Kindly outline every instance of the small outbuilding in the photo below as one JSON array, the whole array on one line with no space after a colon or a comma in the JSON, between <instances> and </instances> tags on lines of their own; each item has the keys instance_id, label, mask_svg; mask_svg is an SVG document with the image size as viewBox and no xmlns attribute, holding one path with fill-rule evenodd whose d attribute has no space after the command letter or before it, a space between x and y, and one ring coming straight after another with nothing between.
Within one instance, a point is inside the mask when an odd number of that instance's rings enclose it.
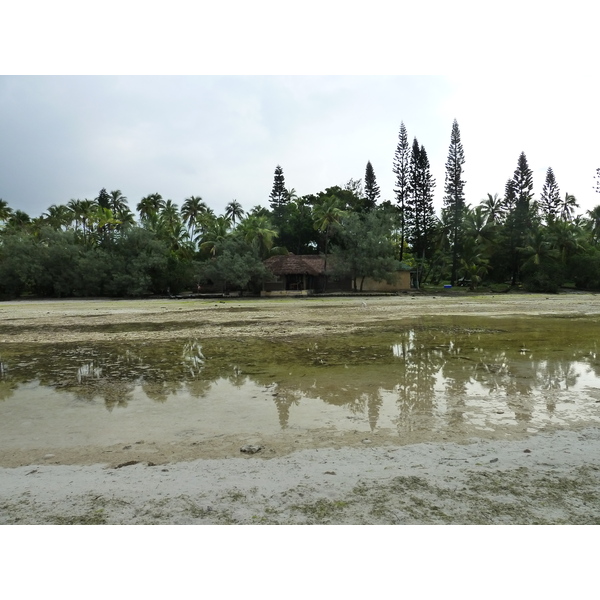
<instances>
[{"instance_id":1,"label":"small outbuilding","mask_svg":"<svg viewBox=\"0 0 600 600\"><path fill-rule=\"evenodd\" d=\"M274 281L264 283L261 295L266 296L272 296L283 295L287 296L302 295L309 295L327 290L327 292L351 292L353 288L351 277L337 277L331 274L327 275L325 271L325 260L323 256L317 255L296 255L291 254L273 256L265 260L265 266L276 276ZM392 283L384 281L378 281L372 278L365 278L362 287L362 292L374 292L391 293L411 290L411 276L412 270L407 268L399 271L394 275ZM334 258L328 257L328 268Z\"/></svg>"}]
</instances>

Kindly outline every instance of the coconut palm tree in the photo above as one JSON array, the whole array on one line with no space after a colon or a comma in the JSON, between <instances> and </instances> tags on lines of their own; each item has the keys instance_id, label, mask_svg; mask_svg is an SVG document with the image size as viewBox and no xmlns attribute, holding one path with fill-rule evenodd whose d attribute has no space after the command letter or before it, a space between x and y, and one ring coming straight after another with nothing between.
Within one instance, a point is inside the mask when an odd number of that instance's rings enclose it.
<instances>
[{"instance_id":1,"label":"coconut palm tree","mask_svg":"<svg viewBox=\"0 0 600 600\"><path fill-rule=\"evenodd\" d=\"M165 203L161 195L157 193L154 193L142 198L140 202L137 204L136 209L140 215L140 220L145 221L150 214L158 214L163 207Z\"/></svg>"},{"instance_id":2,"label":"coconut palm tree","mask_svg":"<svg viewBox=\"0 0 600 600\"><path fill-rule=\"evenodd\" d=\"M82 201L78 199L72 199L67 203L67 207L71 210L72 216L72 220L75 224L75 231L77 235L79 227L82 223L83 215L83 210Z\"/></svg>"},{"instance_id":3,"label":"coconut palm tree","mask_svg":"<svg viewBox=\"0 0 600 600\"><path fill-rule=\"evenodd\" d=\"M273 226L269 218L264 215L250 215L242 222L236 231L242 235L245 241L258 247L259 253L263 258L267 258L274 248L273 244L279 232Z\"/></svg>"},{"instance_id":4,"label":"coconut palm tree","mask_svg":"<svg viewBox=\"0 0 600 600\"><path fill-rule=\"evenodd\" d=\"M120 190L116 190L109 193L109 207L115 215L126 210L129 210L127 199Z\"/></svg>"},{"instance_id":5,"label":"coconut palm tree","mask_svg":"<svg viewBox=\"0 0 600 600\"><path fill-rule=\"evenodd\" d=\"M551 242L548 238L545 230L540 228L528 234L527 239L527 245L520 249L522 255L525 259L522 268L533 266L537 267L543 263L549 261L556 261L560 255L553 246Z\"/></svg>"},{"instance_id":6,"label":"coconut palm tree","mask_svg":"<svg viewBox=\"0 0 600 600\"><path fill-rule=\"evenodd\" d=\"M178 206L170 199L165 202L160 210L159 216L162 223L168 227L173 228L177 224L181 223Z\"/></svg>"},{"instance_id":7,"label":"coconut palm tree","mask_svg":"<svg viewBox=\"0 0 600 600\"><path fill-rule=\"evenodd\" d=\"M130 227L134 226L136 222L134 213L130 209L126 206L118 211L114 214L116 220L120 222L117 228L118 231L122 231Z\"/></svg>"},{"instance_id":8,"label":"coconut palm tree","mask_svg":"<svg viewBox=\"0 0 600 600\"><path fill-rule=\"evenodd\" d=\"M28 227L32 222L30 216L26 212L16 209L8 218L6 224L10 229L17 230L22 230Z\"/></svg>"},{"instance_id":9,"label":"coconut palm tree","mask_svg":"<svg viewBox=\"0 0 600 600\"><path fill-rule=\"evenodd\" d=\"M497 194L492 195L488 193L486 199L482 200L480 204L482 207L482 213L491 224L498 224L502 223L506 214L503 198L499 198Z\"/></svg>"},{"instance_id":10,"label":"coconut palm tree","mask_svg":"<svg viewBox=\"0 0 600 600\"><path fill-rule=\"evenodd\" d=\"M591 211L587 211L588 220L587 223L587 229L589 230L591 238L591 243L596 246L600 241L600 204L593 209Z\"/></svg>"},{"instance_id":11,"label":"coconut palm tree","mask_svg":"<svg viewBox=\"0 0 600 600\"><path fill-rule=\"evenodd\" d=\"M564 221L568 222L572 220L574 214L575 208L579 208L579 205L574 195L567 193L566 192L564 200L561 201L559 208L559 217Z\"/></svg>"},{"instance_id":12,"label":"coconut palm tree","mask_svg":"<svg viewBox=\"0 0 600 600\"><path fill-rule=\"evenodd\" d=\"M563 264L566 264L567 260L581 249L581 237L582 231L571 222L562 219L553 222L549 228L549 236L552 247L557 251Z\"/></svg>"},{"instance_id":13,"label":"coconut palm tree","mask_svg":"<svg viewBox=\"0 0 600 600\"><path fill-rule=\"evenodd\" d=\"M213 219L208 225L206 230L200 235L202 236L198 239L201 250L209 252L211 256L215 256L217 253L221 244L229 235L231 223L225 216L220 216Z\"/></svg>"},{"instance_id":14,"label":"coconut palm tree","mask_svg":"<svg viewBox=\"0 0 600 600\"><path fill-rule=\"evenodd\" d=\"M73 213L70 208L65 205L51 205L46 212L42 214L42 221L54 229L61 230L64 226L65 230L73 221Z\"/></svg>"},{"instance_id":15,"label":"coconut palm tree","mask_svg":"<svg viewBox=\"0 0 600 600\"><path fill-rule=\"evenodd\" d=\"M95 233L99 242L104 242L108 240L115 228L121 224L119 220L116 219L111 209L97 205L94 212L91 216L89 221L90 227L90 231L95 231Z\"/></svg>"},{"instance_id":16,"label":"coconut palm tree","mask_svg":"<svg viewBox=\"0 0 600 600\"><path fill-rule=\"evenodd\" d=\"M238 201L234 199L226 205L225 217L229 218L235 228L236 224L236 220L239 221L244 217L245 213L241 205Z\"/></svg>"},{"instance_id":17,"label":"coconut palm tree","mask_svg":"<svg viewBox=\"0 0 600 600\"><path fill-rule=\"evenodd\" d=\"M93 228L94 216L98 207L97 203L93 200L85 199L81 201L79 208L81 211L81 220L84 242L89 240L89 235Z\"/></svg>"},{"instance_id":18,"label":"coconut palm tree","mask_svg":"<svg viewBox=\"0 0 600 600\"><path fill-rule=\"evenodd\" d=\"M186 224L189 230L190 238L195 239L197 227L200 218L208 209L207 205L200 196L191 196L186 198L181 208L180 213L184 223Z\"/></svg>"},{"instance_id":19,"label":"coconut palm tree","mask_svg":"<svg viewBox=\"0 0 600 600\"><path fill-rule=\"evenodd\" d=\"M294 187L288 190L286 187L285 192L286 203L287 202L293 202L297 201L299 197Z\"/></svg>"},{"instance_id":20,"label":"coconut palm tree","mask_svg":"<svg viewBox=\"0 0 600 600\"><path fill-rule=\"evenodd\" d=\"M324 246L325 252L325 262L324 269L327 270L328 243L335 229L340 223L341 219L345 216L346 212L342 209L340 200L334 195L325 196L320 204L316 204L313 209L313 224L315 229L324 233L325 242Z\"/></svg>"},{"instance_id":21,"label":"coconut palm tree","mask_svg":"<svg viewBox=\"0 0 600 600\"><path fill-rule=\"evenodd\" d=\"M464 232L466 236L472 238L477 245L484 249L486 249L493 245L495 240L495 234L497 229L495 221L491 221L484 205L481 204L472 209L466 206L464 218Z\"/></svg>"},{"instance_id":22,"label":"coconut palm tree","mask_svg":"<svg viewBox=\"0 0 600 600\"><path fill-rule=\"evenodd\" d=\"M463 247L462 255L460 259L459 273L469 284L470 290L474 291L486 275L490 269L489 262L481 248L474 242Z\"/></svg>"},{"instance_id":23,"label":"coconut palm tree","mask_svg":"<svg viewBox=\"0 0 600 600\"><path fill-rule=\"evenodd\" d=\"M10 208L7 202L0 198L0 221L5 222L6 222L13 213L13 212L12 208Z\"/></svg>"}]
</instances>

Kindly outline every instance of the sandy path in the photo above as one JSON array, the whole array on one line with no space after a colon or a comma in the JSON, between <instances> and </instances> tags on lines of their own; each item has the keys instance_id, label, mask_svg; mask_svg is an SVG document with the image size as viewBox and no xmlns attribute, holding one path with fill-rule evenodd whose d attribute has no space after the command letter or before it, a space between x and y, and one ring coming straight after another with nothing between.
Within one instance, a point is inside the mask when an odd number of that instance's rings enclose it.
<instances>
[{"instance_id":1,"label":"sandy path","mask_svg":"<svg viewBox=\"0 0 600 600\"><path fill-rule=\"evenodd\" d=\"M105 449L77 448L67 461L55 455L52 461L70 464L44 464L38 452L15 468L0 468L0 523L537 523L598 523L600 519L600 432L596 427L576 431L559 431L515 441L474 441L470 444L415 444L399 447L390 444L348 448L337 440L339 448L290 446L273 457L259 455L238 458L190 460L197 455L163 457L160 465L144 455L137 464L116 468L117 457L92 459ZM600 296L589 294L567 294L554 296L512 295L468 296L410 296L358 298L322 298L288 301L226 300L180 300L13 302L0 304L0 343L48 344L60 341L139 339L159 340L177 336L259 336L268 337L345 332L424 315L576 315L600 315Z\"/></svg>"}]
</instances>

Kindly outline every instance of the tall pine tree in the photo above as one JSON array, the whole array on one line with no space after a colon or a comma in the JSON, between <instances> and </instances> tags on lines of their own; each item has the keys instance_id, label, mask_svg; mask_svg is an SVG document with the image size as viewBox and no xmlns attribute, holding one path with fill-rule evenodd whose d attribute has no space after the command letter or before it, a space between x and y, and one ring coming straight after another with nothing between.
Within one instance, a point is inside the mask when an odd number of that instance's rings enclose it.
<instances>
[{"instance_id":1,"label":"tall pine tree","mask_svg":"<svg viewBox=\"0 0 600 600\"><path fill-rule=\"evenodd\" d=\"M376 182L375 172L370 161L368 161L366 167L364 192L366 199L365 207L366 211L370 211L375 207L380 195L380 189Z\"/></svg>"},{"instance_id":2,"label":"tall pine tree","mask_svg":"<svg viewBox=\"0 0 600 600\"><path fill-rule=\"evenodd\" d=\"M270 206L274 212L278 212L283 208L287 201L287 192L285 186L285 180L282 167L277 164L274 174L273 188L269 197L271 201Z\"/></svg>"},{"instance_id":3,"label":"tall pine tree","mask_svg":"<svg viewBox=\"0 0 600 600\"><path fill-rule=\"evenodd\" d=\"M544 185L540 196L539 207L542 214L547 224L554 222L558 216L561 202L560 197L560 190L551 167L549 167L547 171Z\"/></svg>"},{"instance_id":4,"label":"tall pine tree","mask_svg":"<svg viewBox=\"0 0 600 600\"><path fill-rule=\"evenodd\" d=\"M401 122L399 134L399 141L395 152L393 164L393 171L396 176L396 184L394 190L396 197L396 202L400 217L400 231L401 235L400 244L400 260L402 261L403 257L403 253L406 237L406 227L405 214L406 206L410 191L409 180L411 150L408 141L406 128L403 122Z\"/></svg>"},{"instance_id":5,"label":"tall pine tree","mask_svg":"<svg viewBox=\"0 0 600 600\"><path fill-rule=\"evenodd\" d=\"M511 285L516 285L519 276L520 256L520 248L525 248L527 234L532 230L534 218L533 191L533 172L529 167L525 153L523 151L519 157L517 166L510 184L507 184L507 196L511 205L506 222L506 227L510 242L511 274Z\"/></svg>"},{"instance_id":6,"label":"tall pine tree","mask_svg":"<svg viewBox=\"0 0 600 600\"><path fill-rule=\"evenodd\" d=\"M435 181L431 174L429 160L424 146L419 146L418 140L414 137L409 166L409 194L405 208L405 223L408 237L412 247L413 254L419 259L429 259L431 236L435 222L435 216L433 204L433 190L435 186Z\"/></svg>"},{"instance_id":7,"label":"tall pine tree","mask_svg":"<svg viewBox=\"0 0 600 600\"><path fill-rule=\"evenodd\" d=\"M444 209L447 214L447 221L450 228L450 239L452 254L451 284L455 285L457 279L458 259L460 251L460 232L462 225L465 201L464 196L464 186L466 182L462 179L463 171L462 166L465 162L458 124L455 118L452 127L450 145L446 164Z\"/></svg>"}]
</instances>

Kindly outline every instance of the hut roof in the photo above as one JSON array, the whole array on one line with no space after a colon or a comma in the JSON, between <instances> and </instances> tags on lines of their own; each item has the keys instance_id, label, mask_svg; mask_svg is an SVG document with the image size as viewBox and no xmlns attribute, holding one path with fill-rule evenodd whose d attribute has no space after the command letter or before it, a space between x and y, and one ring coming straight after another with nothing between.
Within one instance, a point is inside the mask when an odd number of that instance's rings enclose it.
<instances>
[{"instance_id":1,"label":"hut roof","mask_svg":"<svg viewBox=\"0 0 600 600\"><path fill-rule=\"evenodd\" d=\"M325 259L318 255L299 255L289 254L287 255L278 255L270 257L265 262L265 264L276 276L287 275L305 274L317 276L324 274Z\"/></svg>"}]
</instances>

